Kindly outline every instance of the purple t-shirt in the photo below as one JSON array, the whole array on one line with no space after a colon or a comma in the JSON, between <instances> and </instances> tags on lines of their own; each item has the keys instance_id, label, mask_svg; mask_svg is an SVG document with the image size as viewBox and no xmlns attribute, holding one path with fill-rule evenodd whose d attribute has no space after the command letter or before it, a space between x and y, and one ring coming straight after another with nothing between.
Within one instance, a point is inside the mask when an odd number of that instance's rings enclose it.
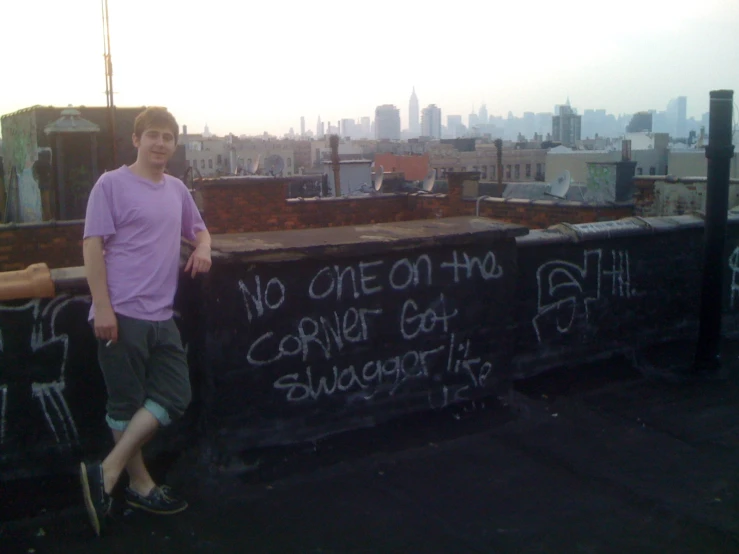
<instances>
[{"instance_id":1,"label":"purple t-shirt","mask_svg":"<svg viewBox=\"0 0 739 554\"><path fill-rule=\"evenodd\" d=\"M194 241L196 233L207 229L192 198L183 181L166 174L162 183L155 183L138 176L125 166L103 174L93 188L88 200L83 238L102 236L109 294L114 311L122 315L150 321L163 321L172 317L172 308L178 280L181 236ZM89 317L94 318L94 304Z\"/></svg>"}]
</instances>

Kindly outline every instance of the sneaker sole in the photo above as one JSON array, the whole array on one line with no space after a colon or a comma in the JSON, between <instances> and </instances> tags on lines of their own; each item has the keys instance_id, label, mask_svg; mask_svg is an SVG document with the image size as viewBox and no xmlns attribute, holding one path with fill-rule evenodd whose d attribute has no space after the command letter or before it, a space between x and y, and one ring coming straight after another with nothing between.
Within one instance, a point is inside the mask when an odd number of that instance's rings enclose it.
<instances>
[{"instance_id":1,"label":"sneaker sole","mask_svg":"<svg viewBox=\"0 0 739 554\"><path fill-rule=\"evenodd\" d=\"M87 474L87 468L84 462L80 462L80 480L82 488L85 505L90 522L96 535L100 536L101 531L99 519L93 503L88 479Z\"/></svg>"},{"instance_id":2,"label":"sneaker sole","mask_svg":"<svg viewBox=\"0 0 739 554\"><path fill-rule=\"evenodd\" d=\"M161 515L171 515L183 512L190 506L187 504L179 508L172 510L164 511L160 510L156 510L131 500L126 499L126 503L130 506L134 508L142 510L152 514Z\"/></svg>"}]
</instances>

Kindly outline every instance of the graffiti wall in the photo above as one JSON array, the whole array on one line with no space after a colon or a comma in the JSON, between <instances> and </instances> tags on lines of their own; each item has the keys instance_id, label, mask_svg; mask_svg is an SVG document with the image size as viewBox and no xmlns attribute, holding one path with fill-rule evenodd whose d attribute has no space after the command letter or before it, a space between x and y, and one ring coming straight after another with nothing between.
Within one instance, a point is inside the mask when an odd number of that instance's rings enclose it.
<instances>
[{"instance_id":1,"label":"graffiti wall","mask_svg":"<svg viewBox=\"0 0 739 554\"><path fill-rule=\"evenodd\" d=\"M6 194L11 202L17 202L17 212L18 220L22 222L31 222L43 220L42 211L41 190L39 186L39 170L38 166L39 154L37 144L37 130L35 110L28 110L9 115L2 118L1 123L3 142L4 180L6 188ZM15 167L17 178L11 179L11 173ZM45 156L50 157L50 150Z\"/></svg>"},{"instance_id":2,"label":"graffiti wall","mask_svg":"<svg viewBox=\"0 0 739 554\"><path fill-rule=\"evenodd\" d=\"M179 281L177 320L190 361L193 401L181 423L157 437L163 451L204 445L203 459L228 457L250 448L312 440L334 433L373 425L399 415L431 410L504 392L510 380L616 353L632 354L655 345L693 342L697 335L702 269L703 220L692 215L560 226L514 238L471 233L440 243L441 232L431 240L382 246L387 238L374 235L372 247L306 238L299 248L286 246L278 236L272 250L255 234L242 244L226 237L209 276ZM89 297L81 292L52 299L0 302L0 480L63 471L65 462L102 452L112 439L104 424L105 387L96 360L96 343L87 320ZM739 316L739 215L730 215L723 267L724 332L737 332Z\"/></svg>"}]
</instances>

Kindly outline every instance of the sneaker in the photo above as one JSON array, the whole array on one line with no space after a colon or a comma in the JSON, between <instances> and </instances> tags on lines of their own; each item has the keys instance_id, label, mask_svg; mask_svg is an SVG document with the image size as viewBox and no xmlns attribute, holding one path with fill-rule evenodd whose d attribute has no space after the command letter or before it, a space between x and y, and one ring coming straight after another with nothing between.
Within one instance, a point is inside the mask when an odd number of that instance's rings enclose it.
<instances>
[{"instance_id":1,"label":"sneaker","mask_svg":"<svg viewBox=\"0 0 739 554\"><path fill-rule=\"evenodd\" d=\"M81 461L80 466L80 479L84 501L90 522L96 535L100 536L104 528L105 522L105 518L110 510L112 502L111 496L105 492L102 465L99 463L88 465Z\"/></svg>"},{"instance_id":2,"label":"sneaker","mask_svg":"<svg viewBox=\"0 0 739 554\"><path fill-rule=\"evenodd\" d=\"M178 513L183 511L189 506L185 500L175 497L170 488L165 485L163 486L155 486L146 497L141 495L129 487L125 488L125 497L127 504L135 508L141 509L151 513L162 515L169 515Z\"/></svg>"}]
</instances>

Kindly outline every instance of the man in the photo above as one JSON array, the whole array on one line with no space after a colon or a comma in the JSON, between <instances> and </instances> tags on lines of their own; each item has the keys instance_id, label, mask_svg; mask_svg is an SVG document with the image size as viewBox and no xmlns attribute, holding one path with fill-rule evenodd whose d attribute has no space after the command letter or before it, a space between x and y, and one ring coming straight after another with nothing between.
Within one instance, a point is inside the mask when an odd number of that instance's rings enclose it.
<instances>
[{"instance_id":1,"label":"man","mask_svg":"<svg viewBox=\"0 0 739 554\"><path fill-rule=\"evenodd\" d=\"M144 464L141 449L159 428L182 416L191 399L187 361L173 317L173 301L178 282L181 236L195 243L195 249L184 268L193 278L211 267L210 236L188 190L181 181L165 173L166 164L175 151L179 128L173 116L165 108L148 108L137 117L134 124L133 144L138 150L136 163L103 174L91 191L87 207L83 247L85 270L93 301L90 316L98 343L98 357L108 392L106 421L112 431L116 445L102 462L88 465L81 463L80 476L86 508L95 533L100 535L111 501L110 494L125 468L130 479L124 496L128 505L159 514L172 514L184 510L188 503L176 497L168 487L156 485Z\"/></svg>"}]
</instances>

